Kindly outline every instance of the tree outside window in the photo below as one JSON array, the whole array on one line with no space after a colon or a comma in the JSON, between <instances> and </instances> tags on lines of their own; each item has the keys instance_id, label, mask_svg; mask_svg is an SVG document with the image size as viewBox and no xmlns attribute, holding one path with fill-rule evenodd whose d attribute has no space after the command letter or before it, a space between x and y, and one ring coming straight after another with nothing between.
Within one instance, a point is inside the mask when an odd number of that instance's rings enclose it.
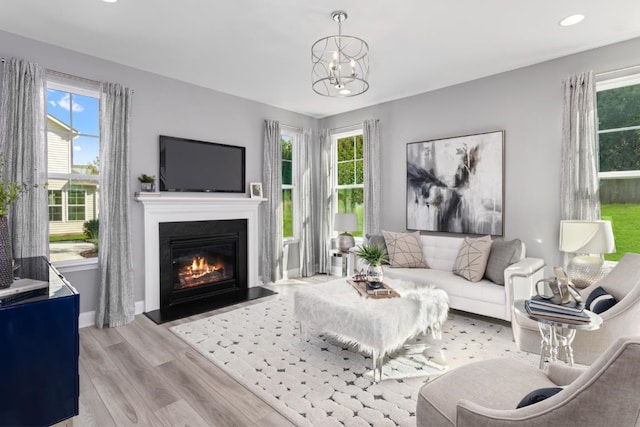
<instances>
[{"instance_id":1,"label":"tree outside window","mask_svg":"<svg viewBox=\"0 0 640 427\"><path fill-rule=\"evenodd\" d=\"M282 195L283 217L283 238L295 238L294 227L294 193L295 189L294 182L294 166L293 162L294 136L285 134L282 134L280 138L282 154Z\"/></svg>"}]
</instances>

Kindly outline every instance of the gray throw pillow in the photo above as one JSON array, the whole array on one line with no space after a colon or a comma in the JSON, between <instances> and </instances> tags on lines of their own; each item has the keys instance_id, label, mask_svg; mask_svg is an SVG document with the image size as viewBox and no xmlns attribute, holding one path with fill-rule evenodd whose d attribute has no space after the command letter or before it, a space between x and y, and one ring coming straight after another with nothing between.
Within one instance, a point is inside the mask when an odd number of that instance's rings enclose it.
<instances>
[{"instance_id":1,"label":"gray throw pillow","mask_svg":"<svg viewBox=\"0 0 640 427\"><path fill-rule=\"evenodd\" d=\"M501 239L495 239L492 244L491 249L484 277L499 285L504 285L504 270L510 265L519 261L521 256L522 246L520 239L516 239L509 241L505 241Z\"/></svg>"},{"instance_id":2,"label":"gray throw pillow","mask_svg":"<svg viewBox=\"0 0 640 427\"><path fill-rule=\"evenodd\" d=\"M367 240L367 244L370 245L374 245L381 246L383 249L384 254L385 254L388 260L389 257L387 248L384 237L383 235L374 235L366 234L365 236ZM389 263L384 263L387 264Z\"/></svg>"}]
</instances>

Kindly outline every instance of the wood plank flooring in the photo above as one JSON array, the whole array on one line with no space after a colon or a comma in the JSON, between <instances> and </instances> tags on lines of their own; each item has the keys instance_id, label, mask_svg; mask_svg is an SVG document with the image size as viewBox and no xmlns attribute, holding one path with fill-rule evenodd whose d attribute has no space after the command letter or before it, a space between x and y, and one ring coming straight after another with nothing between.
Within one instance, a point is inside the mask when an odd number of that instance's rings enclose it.
<instances>
[{"instance_id":1,"label":"wood plank flooring","mask_svg":"<svg viewBox=\"0 0 640 427\"><path fill-rule=\"evenodd\" d=\"M55 427L160 426L174 427L179 426L264 426L285 427L293 425L266 403L241 385L169 331L169 327L264 301L260 299L159 325L142 315L137 316L133 322L123 327L99 329L94 327L80 329L80 414L72 419L57 423ZM291 292L295 287L310 283L324 282L336 278L319 275L301 280L290 280L269 287L279 293Z\"/></svg>"}]
</instances>

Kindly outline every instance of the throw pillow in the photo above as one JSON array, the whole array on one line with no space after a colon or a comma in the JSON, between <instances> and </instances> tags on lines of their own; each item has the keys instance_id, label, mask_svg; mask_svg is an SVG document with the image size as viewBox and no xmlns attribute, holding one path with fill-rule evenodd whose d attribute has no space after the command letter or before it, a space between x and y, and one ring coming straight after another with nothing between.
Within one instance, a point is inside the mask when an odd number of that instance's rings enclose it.
<instances>
[{"instance_id":1,"label":"throw pillow","mask_svg":"<svg viewBox=\"0 0 640 427\"><path fill-rule=\"evenodd\" d=\"M505 241L502 239L498 239L493 241L486 267L485 276L488 279L499 285L504 285L504 270L510 265L519 261L521 256L522 244L520 240L516 239L509 241Z\"/></svg>"},{"instance_id":2,"label":"throw pillow","mask_svg":"<svg viewBox=\"0 0 640 427\"><path fill-rule=\"evenodd\" d=\"M550 387L548 388L543 388L535 390L526 395L519 403L516 409L517 409L537 403L546 399L556 394L563 389L559 387Z\"/></svg>"},{"instance_id":3,"label":"throw pillow","mask_svg":"<svg viewBox=\"0 0 640 427\"><path fill-rule=\"evenodd\" d=\"M483 278L486 268L487 262L491 248L492 241L489 235L478 238L473 238L465 237L454 264L453 273L462 277L472 282L478 282Z\"/></svg>"},{"instance_id":4,"label":"throw pillow","mask_svg":"<svg viewBox=\"0 0 640 427\"><path fill-rule=\"evenodd\" d=\"M391 267L402 268L428 268L428 264L423 259L422 247L419 232L408 233L404 233L383 231L384 238L389 256Z\"/></svg>"},{"instance_id":5,"label":"throw pillow","mask_svg":"<svg viewBox=\"0 0 640 427\"><path fill-rule=\"evenodd\" d=\"M596 287L589 295L586 300L585 304L585 308L593 312L594 313L599 314L611 308L618 302L616 298L608 293L604 288L600 287Z\"/></svg>"},{"instance_id":6,"label":"throw pillow","mask_svg":"<svg viewBox=\"0 0 640 427\"><path fill-rule=\"evenodd\" d=\"M389 258L388 253L384 237L383 235L374 235L366 234L365 236L367 240L367 244L380 246L383 248L383 252L387 255L387 258ZM384 263L387 264L389 263Z\"/></svg>"}]
</instances>

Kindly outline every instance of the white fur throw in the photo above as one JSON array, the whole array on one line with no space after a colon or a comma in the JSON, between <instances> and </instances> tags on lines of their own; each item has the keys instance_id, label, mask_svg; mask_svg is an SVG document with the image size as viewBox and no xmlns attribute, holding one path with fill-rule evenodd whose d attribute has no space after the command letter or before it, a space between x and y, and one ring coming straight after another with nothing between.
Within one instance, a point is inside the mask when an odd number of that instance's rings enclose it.
<instances>
[{"instance_id":1,"label":"white fur throw","mask_svg":"<svg viewBox=\"0 0 640 427\"><path fill-rule=\"evenodd\" d=\"M312 327L333 335L341 341L356 345L363 351L370 353L376 351L383 355L398 349L408 340L430 329L436 337L440 334L443 323L447 320L449 304L447 295L443 290L417 285L411 282L398 280L384 280L400 294L401 298L375 299L362 297L344 278L334 281L302 288L294 294L294 313L297 320Z\"/></svg>"}]
</instances>

